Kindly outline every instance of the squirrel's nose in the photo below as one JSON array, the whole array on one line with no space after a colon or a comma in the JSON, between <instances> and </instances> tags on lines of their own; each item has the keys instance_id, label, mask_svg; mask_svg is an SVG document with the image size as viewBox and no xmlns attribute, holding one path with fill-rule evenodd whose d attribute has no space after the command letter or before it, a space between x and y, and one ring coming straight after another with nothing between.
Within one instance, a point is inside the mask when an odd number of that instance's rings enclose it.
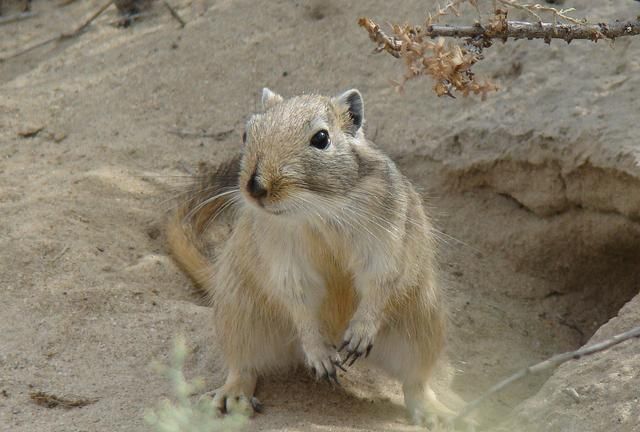
<instances>
[{"instance_id":1,"label":"squirrel's nose","mask_svg":"<svg viewBox=\"0 0 640 432\"><path fill-rule=\"evenodd\" d=\"M262 185L257 177L257 173L253 173L247 184L247 189L249 193L253 198L260 199L266 197L269 191Z\"/></svg>"}]
</instances>

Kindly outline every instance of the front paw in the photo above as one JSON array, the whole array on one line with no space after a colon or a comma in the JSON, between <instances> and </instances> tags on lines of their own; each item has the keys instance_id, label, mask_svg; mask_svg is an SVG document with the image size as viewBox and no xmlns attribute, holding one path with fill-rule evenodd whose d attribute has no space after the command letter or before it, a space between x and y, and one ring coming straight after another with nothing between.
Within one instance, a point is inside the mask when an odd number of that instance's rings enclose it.
<instances>
[{"instance_id":1,"label":"front paw","mask_svg":"<svg viewBox=\"0 0 640 432\"><path fill-rule=\"evenodd\" d=\"M364 355L365 359L368 356L373 346L374 339L377 332L377 327L373 321L367 320L352 320L344 336L343 342L338 351L341 352L345 350L347 355L343 362L343 365L349 361L348 366L352 366L358 358Z\"/></svg>"},{"instance_id":2,"label":"front paw","mask_svg":"<svg viewBox=\"0 0 640 432\"><path fill-rule=\"evenodd\" d=\"M342 362L340 356L334 346L329 346L323 343L318 343L311 346L303 346L306 358L306 362L316 380L321 378L326 380L330 383L340 385L337 376L337 368L346 371L342 366Z\"/></svg>"}]
</instances>

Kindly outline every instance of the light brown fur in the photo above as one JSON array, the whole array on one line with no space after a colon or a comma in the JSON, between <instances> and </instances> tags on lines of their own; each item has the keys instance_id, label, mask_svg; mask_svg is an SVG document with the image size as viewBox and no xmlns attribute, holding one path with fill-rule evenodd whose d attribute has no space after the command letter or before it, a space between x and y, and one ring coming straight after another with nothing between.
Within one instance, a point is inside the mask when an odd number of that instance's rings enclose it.
<instances>
[{"instance_id":1,"label":"light brown fur","mask_svg":"<svg viewBox=\"0 0 640 432\"><path fill-rule=\"evenodd\" d=\"M223 411L239 410L257 402L253 396L258 375L304 362L319 378L336 379L336 364L343 362L336 348L342 341L349 359L366 358L403 382L406 406L415 423L430 423L436 418L451 414L434 396L427 383L444 346L445 314L442 298L435 276L434 235L418 194L387 157L364 138L362 130L362 100L358 91L349 91L335 98L310 95L285 100L266 89L263 94L264 113L255 116L247 123L247 140L235 172L229 164L203 180L172 218L167 229L170 252L183 270L208 293L213 310L213 328L229 372L226 384L215 392L214 402ZM221 217L231 220L232 230L225 242L215 248L213 256L207 257L206 233ZM323 149L310 145L322 130L330 136L329 145Z\"/></svg>"}]
</instances>

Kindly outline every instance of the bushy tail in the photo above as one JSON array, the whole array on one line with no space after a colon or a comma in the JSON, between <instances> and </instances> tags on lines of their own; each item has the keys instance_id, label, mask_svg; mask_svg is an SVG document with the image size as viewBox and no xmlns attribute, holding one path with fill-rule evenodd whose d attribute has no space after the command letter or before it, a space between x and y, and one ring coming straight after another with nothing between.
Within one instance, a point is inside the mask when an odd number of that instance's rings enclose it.
<instances>
[{"instance_id":1,"label":"bushy tail","mask_svg":"<svg viewBox=\"0 0 640 432\"><path fill-rule=\"evenodd\" d=\"M229 162L220 166L201 178L191 194L178 208L171 216L166 228L169 253L181 269L193 282L203 294L208 295L209 286L214 274L213 266L204 253L203 235L212 220L230 208L230 198L222 192L237 190L237 182L239 167L239 158L234 158Z\"/></svg>"}]
</instances>

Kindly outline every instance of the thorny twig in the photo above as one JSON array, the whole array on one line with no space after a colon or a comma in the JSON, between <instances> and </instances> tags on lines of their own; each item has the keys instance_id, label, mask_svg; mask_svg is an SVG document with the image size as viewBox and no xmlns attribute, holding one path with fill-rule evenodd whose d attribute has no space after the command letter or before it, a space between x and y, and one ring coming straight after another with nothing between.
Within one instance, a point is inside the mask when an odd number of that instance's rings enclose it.
<instances>
[{"instance_id":1,"label":"thorny twig","mask_svg":"<svg viewBox=\"0 0 640 432\"><path fill-rule=\"evenodd\" d=\"M186 26L186 22L182 19L172 6L165 0L163 2L165 6L168 10L173 18L179 22L181 26L182 29Z\"/></svg>"},{"instance_id":2,"label":"thorny twig","mask_svg":"<svg viewBox=\"0 0 640 432\"><path fill-rule=\"evenodd\" d=\"M485 400L513 383L531 375L554 369L567 361L574 360L606 350L613 346L632 338L640 338L640 325L627 331L595 344L581 348L577 350L556 355L546 360L521 370L493 386L479 397L465 405L461 411L452 420L453 423L458 422L466 417L480 405Z\"/></svg>"},{"instance_id":3,"label":"thorny twig","mask_svg":"<svg viewBox=\"0 0 640 432\"><path fill-rule=\"evenodd\" d=\"M471 70L473 65L483 59L483 50L491 46L493 40L498 39L505 42L509 39L542 39L549 44L552 39L561 39L569 43L575 39L591 40L595 42L601 39L609 39L640 34L640 18L634 21L591 24L584 20L578 20L567 15L572 9L558 9L537 4L522 4L515 0L494 0L493 15L487 22L482 23L477 0L451 0L443 7L439 7L433 14L429 14L423 26L391 25L393 35L386 34L372 19L362 17L358 21L359 25L366 29L370 38L376 45L376 52L384 51L397 58L404 60L406 67L406 72L401 82L397 83L400 90L405 81L421 75L428 75L435 80L434 90L439 97L445 95L453 97L452 91L456 90L466 96L471 93L479 94L484 98L488 92L497 90L496 86L489 82L479 82ZM440 23L440 18L452 14L460 17L460 7L467 2L478 12L479 19L472 25L449 25ZM537 22L507 20L508 9L521 9L534 16ZM444 43L443 37L464 38L463 42ZM541 14L549 15L552 22L543 22ZM498 9L498 4L507 9Z\"/></svg>"},{"instance_id":4,"label":"thorny twig","mask_svg":"<svg viewBox=\"0 0 640 432\"><path fill-rule=\"evenodd\" d=\"M110 26L121 27L127 27L132 22L139 19L144 17L148 17L154 15L150 12L137 12L139 13L126 14L125 17L120 17L116 19L111 21L108 23Z\"/></svg>"},{"instance_id":5,"label":"thorny twig","mask_svg":"<svg viewBox=\"0 0 640 432\"><path fill-rule=\"evenodd\" d=\"M522 5L513 0L497 0L502 4L506 6L526 11L537 18L538 22L542 22L542 19L538 13L538 11L545 12L552 12L555 23L558 17L574 24L584 24L587 22L575 19L567 15L567 13L575 11L575 8L563 9L558 9L538 4L527 5Z\"/></svg>"},{"instance_id":6,"label":"thorny twig","mask_svg":"<svg viewBox=\"0 0 640 432\"><path fill-rule=\"evenodd\" d=\"M32 17L37 15L36 13L29 11L25 12L22 12L17 14L11 15L4 17L0 17L0 25L7 24L24 20Z\"/></svg>"},{"instance_id":7,"label":"thorny twig","mask_svg":"<svg viewBox=\"0 0 640 432\"><path fill-rule=\"evenodd\" d=\"M367 29L372 40L378 43L377 51L386 51L398 58L402 58L406 62L407 70L404 81L420 75L430 75L436 82L434 89L438 96L446 95L453 98L452 89L461 92L466 96L470 93L479 94L484 98L488 92L496 90L495 86L488 82L480 83L471 71L471 66L482 58L482 48L486 46L484 41L469 41L467 48L456 45L445 44L444 39L440 38L434 41L419 28L407 26L393 26L394 37L389 37L374 22L367 18L360 18L359 25ZM397 84L401 88L403 83Z\"/></svg>"},{"instance_id":8,"label":"thorny twig","mask_svg":"<svg viewBox=\"0 0 640 432\"><path fill-rule=\"evenodd\" d=\"M166 131L171 134L176 135L181 138L213 138L217 141L221 141L225 139L235 131L233 129L225 130L218 132L209 131L205 130L193 130L185 129L173 128Z\"/></svg>"},{"instance_id":9,"label":"thorny twig","mask_svg":"<svg viewBox=\"0 0 640 432\"><path fill-rule=\"evenodd\" d=\"M51 259L50 262L53 263L59 260L70 248L68 245L64 247L61 252Z\"/></svg>"},{"instance_id":10,"label":"thorny twig","mask_svg":"<svg viewBox=\"0 0 640 432\"><path fill-rule=\"evenodd\" d=\"M376 52L386 51L394 57L399 58L402 47L402 43L398 38L390 36L383 32L377 24L371 20L365 17L363 17L358 20L358 24L363 27L368 31L370 39L377 44L375 51Z\"/></svg>"},{"instance_id":11,"label":"thorny twig","mask_svg":"<svg viewBox=\"0 0 640 432\"><path fill-rule=\"evenodd\" d=\"M460 15L459 8L461 4L468 0L452 0L442 8L438 5L438 9L433 14L429 13L426 21L427 25L439 22L440 18L448 15L451 11L454 15L459 16Z\"/></svg>"},{"instance_id":12,"label":"thorny twig","mask_svg":"<svg viewBox=\"0 0 640 432\"><path fill-rule=\"evenodd\" d=\"M83 398L75 396L59 396L44 392L39 391L30 393L30 399L35 403L41 406L48 408L62 407L67 409L87 406L96 402L100 399L96 398Z\"/></svg>"},{"instance_id":13,"label":"thorny twig","mask_svg":"<svg viewBox=\"0 0 640 432\"><path fill-rule=\"evenodd\" d=\"M452 37L456 38L479 37L487 39L542 39L546 40L561 39L570 42L575 39L582 39L596 41L603 38L614 39L618 37L640 35L640 21L635 21L592 24L556 24L543 22L537 23L518 21L506 21L506 25L503 29L496 26L434 24L427 26L423 33L424 36L433 37ZM381 30L377 24L367 18L361 18L358 23L369 32L372 40L378 43L382 48L377 51L385 50L395 57L399 57L399 53L402 49L402 42L396 37L389 36Z\"/></svg>"},{"instance_id":14,"label":"thorny twig","mask_svg":"<svg viewBox=\"0 0 640 432\"><path fill-rule=\"evenodd\" d=\"M51 43L70 39L79 35L97 18L113 3L113 0L109 0L76 29L69 33L64 33L33 45L9 56L4 58L0 58L0 62L20 56L33 50Z\"/></svg>"}]
</instances>

